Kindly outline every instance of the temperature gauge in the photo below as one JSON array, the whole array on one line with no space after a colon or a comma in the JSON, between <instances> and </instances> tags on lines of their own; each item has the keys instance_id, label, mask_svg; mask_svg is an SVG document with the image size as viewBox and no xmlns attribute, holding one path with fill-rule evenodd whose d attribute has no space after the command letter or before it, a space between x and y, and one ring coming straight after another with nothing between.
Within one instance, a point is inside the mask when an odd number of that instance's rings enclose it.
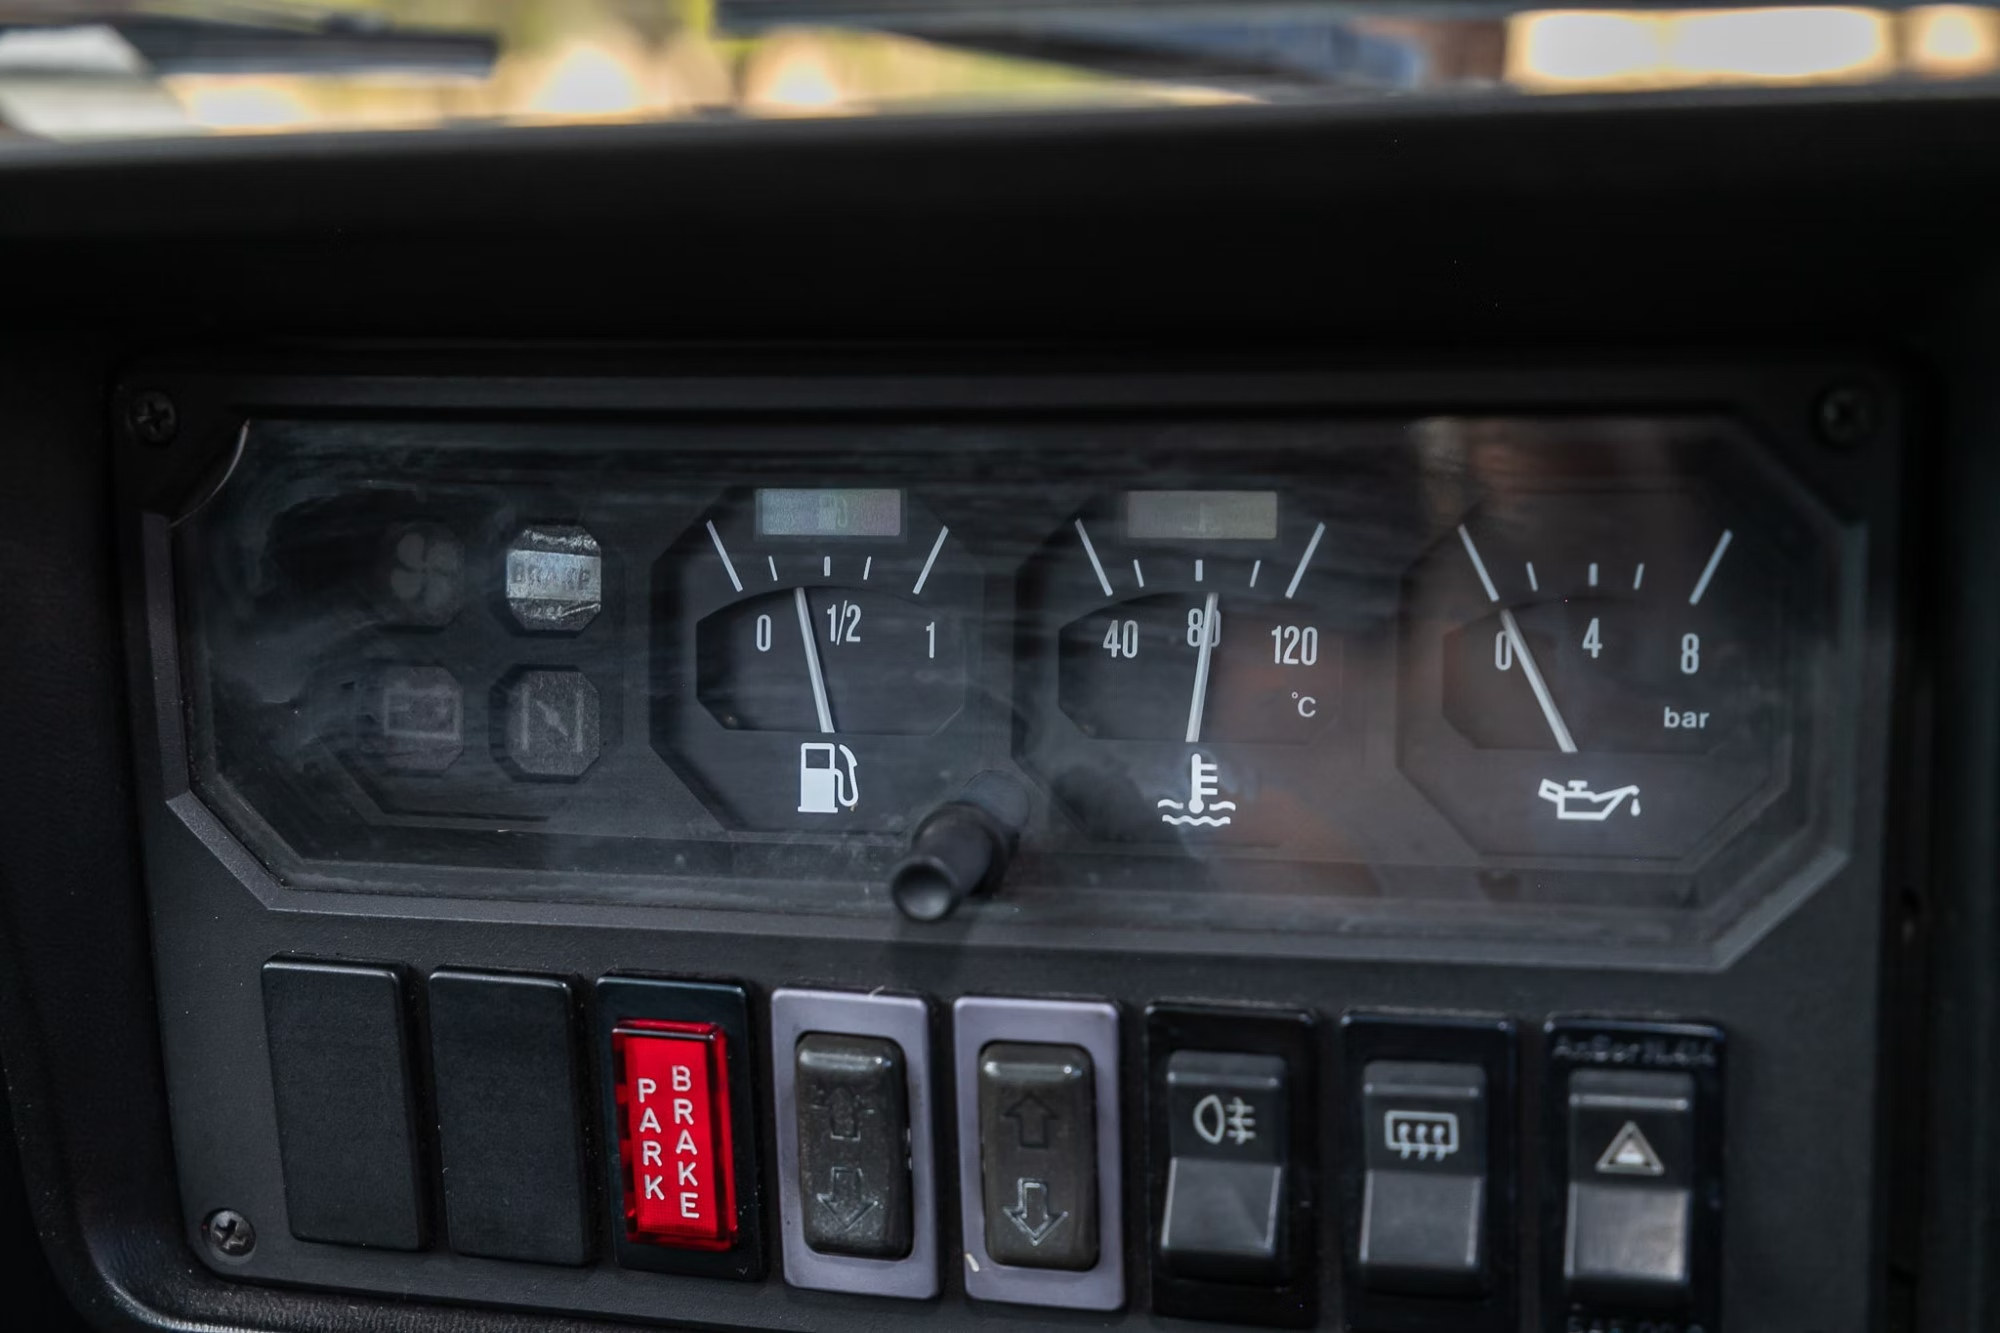
<instances>
[{"instance_id":1,"label":"temperature gauge","mask_svg":"<svg viewBox=\"0 0 2000 1333\"><path fill-rule=\"evenodd\" d=\"M1336 724L1341 711L1343 637L1320 602L1329 589L1327 525L1287 508L1272 491L1144 491L1117 496L1074 517L1031 564L1025 600L1038 611L1021 652L1027 726L1023 759L1045 777L1058 800L1094 839L1191 842L1279 842L1300 827L1291 779L1307 749ZM1051 683L1056 719L1044 703Z\"/></svg>"},{"instance_id":2,"label":"temperature gauge","mask_svg":"<svg viewBox=\"0 0 2000 1333\"><path fill-rule=\"evenodd\" d=\"M968 625L978 619L980 580L947 526L895 489L768 488L739 494L711 511L673 547L657 572L675 605L657 620L662 677L654 708L656 740L662 752L726 821L744 828L836 832L904 830L963 783L954 747L938 739L957 719L966 697Z\"/></svg>"}]
</instances>

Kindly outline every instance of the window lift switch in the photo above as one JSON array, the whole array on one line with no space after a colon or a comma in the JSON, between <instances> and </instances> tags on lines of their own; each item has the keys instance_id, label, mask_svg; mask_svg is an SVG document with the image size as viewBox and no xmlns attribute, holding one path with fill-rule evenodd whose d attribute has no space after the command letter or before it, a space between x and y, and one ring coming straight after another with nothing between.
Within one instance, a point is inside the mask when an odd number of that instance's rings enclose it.
<instances>
[{"instance_id":1,"label":"window lift switch","mask_svg":"<svg viewBox=\"0 0 2000 1333\"><path fill-rule=\"evenodd\" d=\"M896 1260L910 1253L912 1244L907 1073L902 1051L894 1041L878 1037L809 1033L798 1041L795 1053L795 1086L799 1168L800 1215L806 1244L817 1253Z\"/></svg>"},{"instance_id":2,"label":"window lift switch","mask_svg":"<svg viewBox=\"0 0 2000 1333\"><path fill-rule=\"evenodd\" d=\"M1285 1234L1289 1201L1285 1187L1289 1139L1287 1069L1278 1056L1179 1049L1169 1056L1166 1075L1170 1156L1159 1243L1162 1260L1179 1276L1215 1281L1276 1286L1286 1279Z\"/></svg>"},{"instance_id":3,"label":"window lift switch","mask_svg":"<svg viewBox=\"0 0 2000 1333\"><path fill-rule=\"evenodd\" d=\"M1474 1064L1374 1061L1363 1070L1364 1181L1358 1252L1362 1281L1373 1290L1421 1296L1472 1297L1483 1291L1486 1263L1487 1095L1485 1070Z\"/></svg>"},{"instance_id":4,"label":"window lift switch","mask_svg":"<svg viewBox=\"0 0 2000 1333\"><path fill-rule=\"evenodd\" d=\"M984 1219L988 1255L996 1262L1017 1267L1082 1271L1095 1267L1099 1257L1094 1065L1089 1053L1077 1046L995 1042L982 1048L977 1068Z\"/></svg>"}]
</instances>

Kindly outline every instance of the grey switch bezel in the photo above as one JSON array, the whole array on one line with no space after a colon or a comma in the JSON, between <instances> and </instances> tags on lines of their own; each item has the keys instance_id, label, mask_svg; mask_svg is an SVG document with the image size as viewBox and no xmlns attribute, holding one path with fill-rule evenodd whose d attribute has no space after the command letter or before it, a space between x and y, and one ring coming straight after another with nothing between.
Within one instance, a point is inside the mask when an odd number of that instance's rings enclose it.
<instances>
[{"instance_id":1,"label":"grey switch bezel","mask_svg":"<svg viewBox=\"0 0 2000 1333\"><path fill-rule=\"evenodd\" d=\"M784 1277L788 1284L798 1288L918 1300L934 1299L940 1292L936 1167L928 1002L918 997L780 988L771 994L771 1062ZM795 1051L800 1037L815 1032L883 1038L895 1042L903 1051L909 1113L912 1241L910 1253L898 1260L818 1253L805 1240L799 1178Z\"/></svg>"},{"instance_id":2,"label":"grey switch bezel","mask_svg":"<svg viewBox=\"0 0 2000 1333\"><path fill-rule=\"evenodd\" d=\"M973 996L960 998L954 1005L955 1056L960 1194L965 1260L964 1283L967 1297L986 1301L1103 1311L1119 1310L1125 1303L1123 1232L1122 1129L1119 1112L1119 1017L1112 1004ZM1067 1044L1083 1048L1093 1060L1097 1149L1097 1180L1100 1235L1098 1264L1084 1271L1024 1268L995 1263L986 1246L978 1114L978 1066L981 1049L995 1041Z\"/></svg>"}]
</instances>

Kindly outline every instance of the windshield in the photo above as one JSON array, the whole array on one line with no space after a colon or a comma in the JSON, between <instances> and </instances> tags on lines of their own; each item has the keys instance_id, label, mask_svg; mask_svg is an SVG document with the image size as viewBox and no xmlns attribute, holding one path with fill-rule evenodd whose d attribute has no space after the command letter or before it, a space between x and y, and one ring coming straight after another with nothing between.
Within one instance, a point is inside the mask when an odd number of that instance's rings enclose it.
<instances>
[{"instance_id":1,"label":"windshield","mask_svg":"<svg viewBox=\"0 0 2000 1333\"><path fill-rule=\"evenodd\" d=\"M0 144L16 148L54 141L329 131L408 131L441 127L1294 104L1390 98L1454 99L1836 85L1948 86L1992 77L2000 61L2000 9L1965 6L1638 10L1531 9L1489 4L1432 5L1142 0L666 0L344 0L334 3L0 3Z\"/></svg>"}]
</instances>

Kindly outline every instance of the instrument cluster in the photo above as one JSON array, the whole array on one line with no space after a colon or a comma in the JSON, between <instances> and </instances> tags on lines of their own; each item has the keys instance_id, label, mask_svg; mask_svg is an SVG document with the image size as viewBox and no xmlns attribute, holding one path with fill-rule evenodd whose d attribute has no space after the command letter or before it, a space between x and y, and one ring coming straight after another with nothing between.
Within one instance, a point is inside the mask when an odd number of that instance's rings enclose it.
<instances>
[{"instance_id":1,"label":"instrument cluster","mask_svg":"<svg viewBox=\"0 0 2000 1333\"><path fill-rule=\"evenodd\" d=\"M1833 835L1843 670L1855 647L1840 610L1849 570L1837 525L1748 434L1722 418L1437 418L802 426L256 422L220 495L180 528L176 554L199 791L271 867L293 882L451 891L449 870L477 872L481 890L869 914L893 898L1046 920L1312 931L1487 928L1699 938L1808 865Z\"/></svg>"}]
</instances>

